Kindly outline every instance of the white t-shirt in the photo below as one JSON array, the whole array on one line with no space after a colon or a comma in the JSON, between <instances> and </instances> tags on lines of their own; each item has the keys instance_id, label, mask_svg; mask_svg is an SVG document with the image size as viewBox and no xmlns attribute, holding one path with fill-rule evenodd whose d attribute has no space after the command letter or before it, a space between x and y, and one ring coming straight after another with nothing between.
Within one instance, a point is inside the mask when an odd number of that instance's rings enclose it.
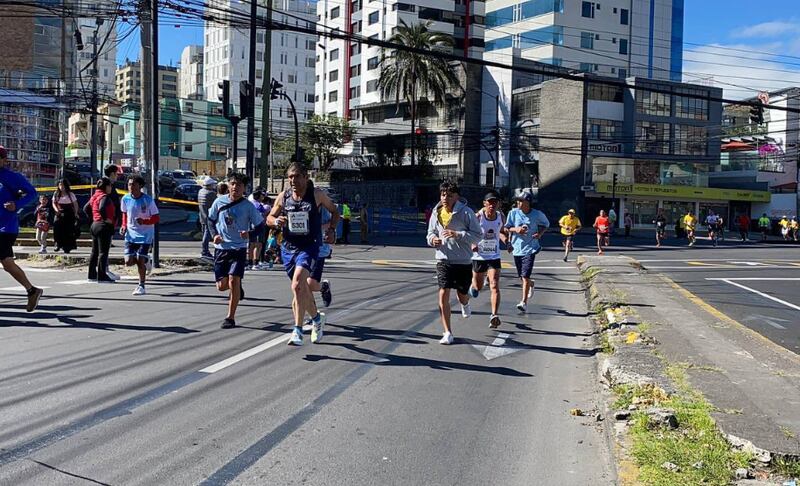
<instances>
[{"instance_id":1,"label":"white t-shirt","mask_svg":"<svg viewBox=\"0 0 800 486\"><path fill-rule=\"evenodd\" d=\"M477 243L478 251L473 253L472 259L480 261L496 260L501 258L500 251L500 231L503 226L504 218L502 212L498 211L494 220L489 220L482 209L476 215L482 231L482 239Z\"/></svg>"}]
</instances>

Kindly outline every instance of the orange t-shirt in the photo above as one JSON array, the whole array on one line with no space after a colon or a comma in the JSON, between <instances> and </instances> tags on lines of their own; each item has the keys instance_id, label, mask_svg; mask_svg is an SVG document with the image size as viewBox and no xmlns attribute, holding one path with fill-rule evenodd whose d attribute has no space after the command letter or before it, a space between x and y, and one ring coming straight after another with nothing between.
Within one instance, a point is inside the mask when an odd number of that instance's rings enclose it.
<instances>
[{"instance_id":1,"label":"orange t-shirt","mask_svg":"<svg viewBox=\"0 0 800 486\"><path fill-rule=\"evenodd\" d=\"M609 233L610 221L608 217L598 216L595 221L594 226L598 233Z\"/></svg>"}]
</instances>

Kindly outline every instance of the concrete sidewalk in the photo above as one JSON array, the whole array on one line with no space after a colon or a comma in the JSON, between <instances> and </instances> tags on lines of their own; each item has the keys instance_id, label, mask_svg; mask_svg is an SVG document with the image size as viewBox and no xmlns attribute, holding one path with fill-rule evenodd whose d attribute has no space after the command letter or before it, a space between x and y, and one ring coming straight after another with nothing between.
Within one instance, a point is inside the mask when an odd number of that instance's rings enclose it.
<instances>
[{"instance_id":1,"label":"concrete sidewalk","mask_svg":"<svg viewBox=\"0 0 800 486\"><path fill-rule=\"evenodd\" d=\"M625 375L662 384L665 380L664 374L658 371L658 361L685 364L690 381L716 408L713 416L722 432L732 444L749 448L761 462L767 463L776 456L800 458L800 357L775 344L706 303L661 274L650 272L635 260L627 257L591 256L581 258L580 267L585 276L591 276L589 287L591 305L596 310L614 307L623 308L630 317L632 331L645 322L647 338L652 338L649 346L626 346L610 358L612 362L604 371L612 386L616 377Z\"/></svg>"}]
</instances>

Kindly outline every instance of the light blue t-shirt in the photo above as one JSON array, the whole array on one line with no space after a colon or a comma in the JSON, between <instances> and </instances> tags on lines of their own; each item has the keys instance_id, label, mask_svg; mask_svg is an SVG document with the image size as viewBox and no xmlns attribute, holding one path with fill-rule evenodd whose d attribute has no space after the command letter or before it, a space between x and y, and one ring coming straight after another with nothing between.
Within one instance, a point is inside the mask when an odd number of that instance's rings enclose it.
<instances>
[{"instance_id":1,"label":"light blue t-shirt","mask_svg":"<svg viewBox=\"0 0 800 486\"><path fill-rule=\"evenodd\" d=\"M330 245L324 241L325 236L325 232L323 229L322 236L323 240L319 252L319 258L329 258L332 253L332 249ZM332 217L331 213L325 207L320 207L321 223L323 227L331 221Z\"/></svg>"},{"instance_id":2,"label":"light blue t-shirt","mask_svg":"<svg viewBox=\"0 0 800 486\"><path fill-rule=\"evenodd\" d=\"M241 236L242 231L248 232L253 228L264 222L264 218L251 202L245 200L220 212L220 208L230 203L231 199L227 194L216 198L209 211L209 220L214 224L218 234L222 236L223 240L222 244L214 244L215 248L223 250L238 249L247 249L249 242L249 235Z\"/></svg>"},{"instance_id":3,"label":"light blue t-shirt","mask_svg":"<svg viewBox=\"0 0 800 486\"><path fill-rule=\"evenodd\" d=\"M527 214L518 208L513 208L508 215L505 226L507 228L518 227L528 225L528 230L526 234L522 235L514 233L511 234L511 241L513 249L512 256L524 256L533 254L540 250L540 244L538 239L533 237L532 235L548 228L550 224L544 213L536 209L532 209Z\"/></svg>"},{"instance_id":4,"label":"light blue t-shirt","mask_svg":"<svg viewBox=\"0 0 800 486\"><path fill-rule=\"evenodd\" d=\"M141 225L136 222L136 218L148 219L160 213L151 196L147 194L141 194L139 198L135 198L129 193L122 197L121 202L121 209L126 215L127 223L125 235L125 240L132 243L141 244L152 244L154 240L155 230L155 225Z\"/></svg>"}]
</instances>

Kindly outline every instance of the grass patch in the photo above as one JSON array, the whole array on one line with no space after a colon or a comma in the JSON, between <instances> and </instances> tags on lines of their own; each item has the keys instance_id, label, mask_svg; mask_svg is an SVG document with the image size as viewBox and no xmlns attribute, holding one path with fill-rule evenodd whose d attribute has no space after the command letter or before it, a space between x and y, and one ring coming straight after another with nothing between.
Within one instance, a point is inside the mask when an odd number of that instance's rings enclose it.
<instances>
[{"instance_id":1,"label":"grass patch","mask_svg":"<svg viewBox=\"0 0 800 486\"><path fill-rule=\"evenodd\" d=\"M645 334L649 332L652 328L652 324L646 321L642 321L644 322L639 323L637 327L640 333Z\"/></svg>"},{"instance_id":2,"label":"grass patch","mask_svg":"<svg viewBox=\"0 0 800 486\"><path fill-rule=\"evenodd\" d=\"M616 394L617 398L613 404L611 409L618 410L628 409L630 405L636 404L657 405L668 399L668 396L659 388L654 385L648 385L640 386L628 384L622 384L614 387L612 391Z\"/></svg>"},{"instance_id":3,"label":"grass patch","mask_svg":"<svg viewBox=\"0 0 800 486\"><path fill-rule=\"evenodd\" d=\"M603 271L603 269L598 267L593 267L581 272L582 274L582 279L584 282L588 282L594 278L595 276Z\"/></svg>"},{"instance_id":4,"label":"grass patch","mask_svg":"<svg viewBox=\"0 0 800 486\"><path fill-rule=\"evenodd\" d=\"M615 350L613 345L610 340L608 333L604 332L600 336L600 348L602 352L609 355L614 354Z\"/></svg>"},{"instance_id":5,"label":"grass patch","mask_svg":"<svg viewBox=\"0 0 800 486\"><path fill-rule=\"evenodd\" d=\"M631 437L633 445L631 451L640 468L640 480L649 485L664 486L696 484L711 485L729 485L736 468L747 467L752 458L750 454L733 450L731 446L720 434L711 415L713 407L700 393L692 389L688 382L686 370L689 366L685 364L669 365L666 372L678 389L678 393L660 402L660 406L675 410L679 425L678 429L671 430L652 424L643 412L637 412L632 417ZM618 403L624 404L629 396L631 403L638 392L634 390L623 390ZM678 466L678 471L670 471L661 467L666 461Z\"/></svg>"},{"instance_id":6,"label":"grass patch","mask_svg":"<svg viewBox=\"0 0 800 486\"><path fill-rule=\"evenodd\" d=\"M774 458L771 465L778 474L792 478L796 478L800 477L800 460L778 456Z\"/></svg>"}]
</instances>

